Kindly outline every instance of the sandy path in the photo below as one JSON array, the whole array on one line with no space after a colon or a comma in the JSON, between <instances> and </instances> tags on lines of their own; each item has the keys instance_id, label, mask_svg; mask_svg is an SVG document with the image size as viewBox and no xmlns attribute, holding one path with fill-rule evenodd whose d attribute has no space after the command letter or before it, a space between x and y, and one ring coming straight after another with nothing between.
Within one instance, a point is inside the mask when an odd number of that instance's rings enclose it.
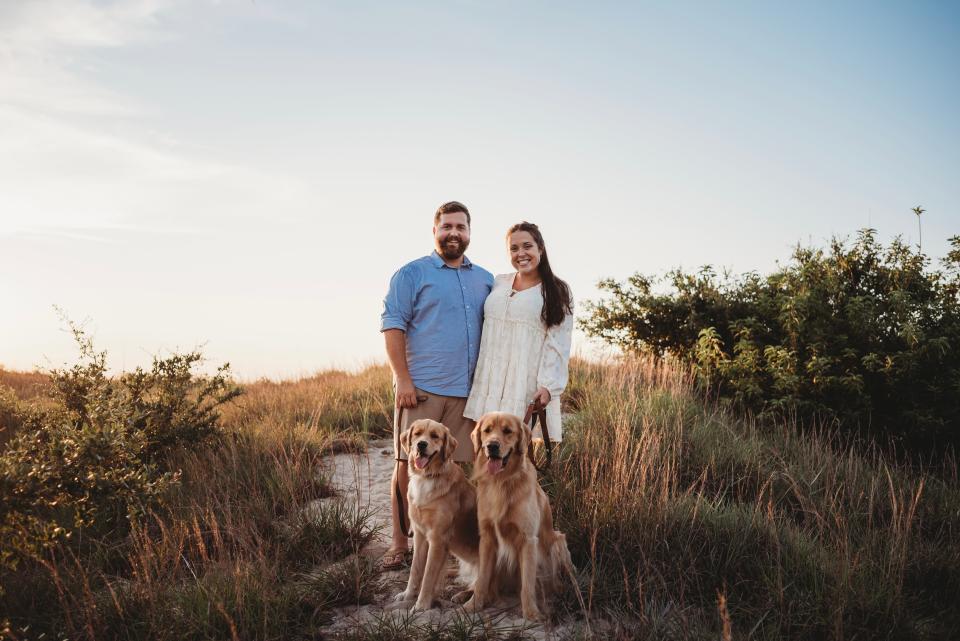
<instances>
[{"instance_id":1,"label":"sandy path","mask_svg":"<svg viewBox=\"0 0 960 641\"><path fill-rule=\"evenodd\" d=\"M342 499L356 502L360 508L368 508L372 511L375 524L382 526L378 536L361 553L377 560L389 548L391 512L390 506L391 478L394 463L391 439L370 441L365 454L337 454L327 459L332 485ZM385 616L406 617L409 604L395 604L392 597L405 588L409 569L381 573L384 589L376 604L339 608L330 629L334 630L347 628ZM496 619L496 628L524 628L527 637L537 639L552 639L562 632L559 628L545 629L543 625L530 626L520 615L519 606L518 602L503 604L507 607L487 609L481 616L489 620ZM442 622L464 613L447 598L441 598L441 607L415 615L422 622ZM456 589L452 577L443 596L448 598ZM451 559L451 570L456 566Z\"/></svg>"}]
</instances>

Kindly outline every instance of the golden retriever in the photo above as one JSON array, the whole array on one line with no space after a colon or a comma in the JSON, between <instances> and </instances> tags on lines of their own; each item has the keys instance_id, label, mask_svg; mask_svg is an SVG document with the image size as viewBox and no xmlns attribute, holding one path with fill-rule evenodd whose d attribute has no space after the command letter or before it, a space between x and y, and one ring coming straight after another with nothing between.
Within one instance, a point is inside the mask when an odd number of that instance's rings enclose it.
<instances>
[{"instance_id":1,"label":"golden retriever","mask_svg":"<svg viewBox=\"0 0 960 641\"><path fill-rule=\"evenodd\" d=\"M479 565L473 596L464 606L468 612L478 612L497 598L497 586L516 583L514 576L519 573L520 597L523 616L530 620L543 620L538 601L538 594L546 606L547 597L561 587L561 570L572 572L572 563L564 534L553 529L552 512L546 495L538 483L535 469L526 454L531 440L531 430L516 416L501 412L492 412L481 416L471 436L475 452L474 479L477 483L477 507L480 536Z\"/></svg>"},{"instance_id":2,"label":"golden retriever","mask_svg":"<svg viewBox=\"0 0 960 641\"><path fill-rule=\"evenodd\" d=\"M408 458L410 477L408 489L409 510L414 539L414 553L406 590L396 595L395 601L408 601L416 597L412 611L431 609L435 593L439 591L446 576L445 567L449 552L459 559L461 577L472 583L479 558L479 536L477 524L476 494L459 465L452 460L458 444L446 426L433 420L423 419L414 422L400 436L401 445Z\"/></svg>"}]
</instances>

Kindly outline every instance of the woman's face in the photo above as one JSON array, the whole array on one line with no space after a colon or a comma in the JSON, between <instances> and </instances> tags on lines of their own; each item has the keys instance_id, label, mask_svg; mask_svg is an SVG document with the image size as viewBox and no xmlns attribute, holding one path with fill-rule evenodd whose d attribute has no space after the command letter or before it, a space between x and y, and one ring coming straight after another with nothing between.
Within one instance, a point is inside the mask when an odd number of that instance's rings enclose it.
<instances>
[{"instance_id":1,"label":"woman's face","mask_svg":"<svg viewBox=\"0 0 960 641\"><path fill-rule=\"evenodd\" d=\"M512 266L520 273L525 276L536 274L539 266L541 255L540 249L533 237L528 231L517 231L509 235L508 246Z\"/></svg>"}]
</instances>

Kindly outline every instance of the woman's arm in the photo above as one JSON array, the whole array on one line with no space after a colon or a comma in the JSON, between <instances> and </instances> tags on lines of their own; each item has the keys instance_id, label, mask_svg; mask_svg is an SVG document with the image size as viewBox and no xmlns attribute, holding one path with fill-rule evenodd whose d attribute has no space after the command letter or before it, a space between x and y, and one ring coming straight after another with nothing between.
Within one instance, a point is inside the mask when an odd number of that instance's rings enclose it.
<instances>
[{"instance_id":1,"label":"woman's arm","mask_svg":"<svg viewBox=\"0 0 960 641\"><path fill-rule=\"evenodd\" d=\"M537 381L538 388L536 396L545 404L562 393L568 383L568 366L572 340L573 320L573 313L566 315L560 324L547 329L538 370Z\"/></svg>"}]
</instances>

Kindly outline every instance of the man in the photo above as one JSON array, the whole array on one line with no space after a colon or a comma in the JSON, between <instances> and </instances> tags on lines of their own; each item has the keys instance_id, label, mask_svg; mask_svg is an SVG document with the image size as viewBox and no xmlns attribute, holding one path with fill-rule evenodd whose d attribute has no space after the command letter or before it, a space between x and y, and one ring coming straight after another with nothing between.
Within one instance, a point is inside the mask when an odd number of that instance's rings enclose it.
<instances>
[{"instance_id":1,"label":"man","mask_svg":"<svg viewBox=\"0 0 960 641\"><path fill-rule=\"evenodd\" d=\"M494 283L491 273L471 263L464 253L470 241L470 213L463 204L453 201L441 205L435 214L433 229L435 252L404 265L393 275L384 303L381 327L395 381L394 449L396 462L392 488L392 544L382 560L383 569L397 569L403 566L407 545L405 528L409 527L407 504L408 464L399 443L399 434L415 420L427 418L446 424L459 443L453 459L459 462L472 461L473 453L469 435L473 428L473 421L462 416L478 357L484 302Z\"/></svg>"}]
</instances>

